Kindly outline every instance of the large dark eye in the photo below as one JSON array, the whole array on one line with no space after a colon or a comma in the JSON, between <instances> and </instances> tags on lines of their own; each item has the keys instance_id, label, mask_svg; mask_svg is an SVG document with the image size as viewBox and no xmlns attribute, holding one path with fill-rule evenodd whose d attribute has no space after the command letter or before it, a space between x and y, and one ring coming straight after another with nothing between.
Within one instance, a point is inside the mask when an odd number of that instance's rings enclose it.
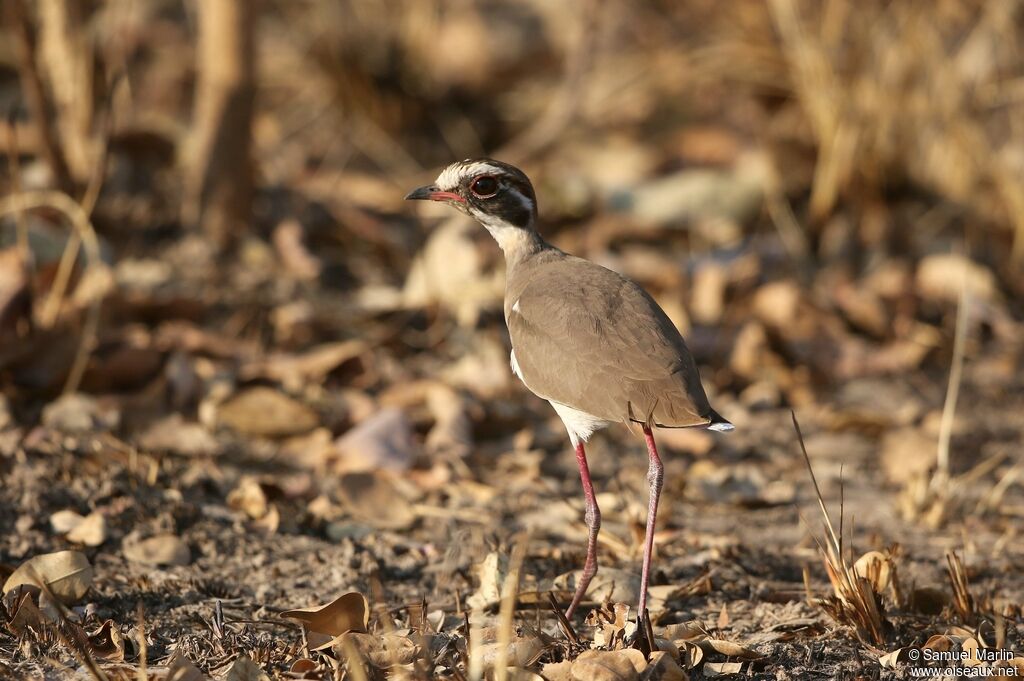
<instances>
[{"instance_id":1,"label":"large dark eye","mask_svg":"<svg viewBox=\"0 0 1024 681\"><path fill-rule=\"evenodd\" d=\"M487 175L483 175L473 180L470 186L472 193L479 198L489 198L494 196L498 190L498 182L494 177Z\"/></svg>"}]
</instances>

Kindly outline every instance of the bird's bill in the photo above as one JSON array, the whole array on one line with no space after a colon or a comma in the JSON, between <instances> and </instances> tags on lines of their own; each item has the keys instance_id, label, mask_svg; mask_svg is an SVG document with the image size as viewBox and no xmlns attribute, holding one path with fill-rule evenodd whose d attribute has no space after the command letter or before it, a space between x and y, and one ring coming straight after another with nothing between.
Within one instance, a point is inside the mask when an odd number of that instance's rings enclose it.
<instances>
[{"instance_id":1,"label":"bird's bill","mask_svg":"<svg viewBox=\"0 0 1024 681\"><path fill-rule=\"evenodd\" d=\"M427 185L413 190L405 196L405 200L453 201L461 203L466 203L465 199L457 193L452 192L442 191L434 185Z\"/></svg>"}]
</instances>

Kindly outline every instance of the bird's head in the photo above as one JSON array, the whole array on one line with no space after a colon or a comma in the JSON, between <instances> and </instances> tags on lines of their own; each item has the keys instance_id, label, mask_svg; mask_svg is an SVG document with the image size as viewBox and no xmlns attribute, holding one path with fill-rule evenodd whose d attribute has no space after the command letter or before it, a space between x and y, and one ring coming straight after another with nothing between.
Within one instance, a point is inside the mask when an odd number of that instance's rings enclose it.
<instances>
[{"instance_id":1,"label":"bird's head","mask_svg":"<svg viewBox=\"0 0 1024 681\"><path fill-rule=\"evenodd\" d=\"M518 168L502 162L489 159L468 159L451 164L442 171L433 184L417 188L405 196L406 200L428 200L444 202L475 218L490 232L502 247L526 233L534 232L537 213L535 193L528 177Z\"/></svg>"}]
</instances>

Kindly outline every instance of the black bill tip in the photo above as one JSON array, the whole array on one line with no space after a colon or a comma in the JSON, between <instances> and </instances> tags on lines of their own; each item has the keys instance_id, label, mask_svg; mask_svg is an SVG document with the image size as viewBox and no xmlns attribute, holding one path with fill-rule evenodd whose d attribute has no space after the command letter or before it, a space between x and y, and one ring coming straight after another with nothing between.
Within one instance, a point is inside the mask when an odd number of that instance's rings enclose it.
<instances>
[{"instance_id":1,"label":"black bill tip","mask_svg":"<svg viewBox=\"0 0 1024 681\"><path fill-rule=\"evenodd\" d=\"M438 187L431 185L421 187L417 188L408 193L404 198L406 200L430 200L435 193L438 192Z\"/></svg>"}]
</instances>

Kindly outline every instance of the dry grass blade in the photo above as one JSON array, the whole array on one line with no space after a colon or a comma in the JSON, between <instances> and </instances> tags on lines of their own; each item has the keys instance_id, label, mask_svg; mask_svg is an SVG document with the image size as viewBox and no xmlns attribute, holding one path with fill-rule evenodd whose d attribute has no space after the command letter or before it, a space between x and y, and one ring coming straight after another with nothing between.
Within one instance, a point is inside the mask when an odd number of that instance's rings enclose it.
<instances>
[{"instance_id":1,"label":"dry grass blade","mask_svg":"<svg viewBox=\"0 0 1024 681\"><path fill-rule=\"evenodd\" d=\"M548 591L547 597L553 611L558 621L559 626L569 642L574 647L578 647L581 643L578 635L567 618L565 616L563 610L560 606L553 592Z\"/></svg>"},{"instance_id":2,"label":"dry grass blade","mask_svg":"<svg viewBox=\"0 0 1024 681\"><path fill-rule=\"evenodd\" d=\"M874 589L871 579L857 574L844 554L842 539L842 509L841 511L840 530L837 534L832 523L813 469L795 413L790 412L803 456L809 472L828 535L828 540L824 547L815 535L814 539L822 555L829 578L836 595L824 602L824 609L837 621L854 627L859 638L867 644L880 645L885 642L887 626L884 616L884 607L880 595Z\"/></svg>"},{"instance_id":3,"label":"dry grass blade","mask_svg":"<svg viewBox=\"0 0 1024 681\"><path fill-rule=\"evenodd\" d=\"M139 663L137 671L137 675L138 681L147 681L148 677L147 667L148 661L148 649L145 636L145 630L144 611L141 602L137 606L137 641L139 648Z\"/></svg>"},{"instance_id":4,"label":"dry grass blade","mask_svg":"<svg viewBox=\"0 0 1024 681\"><path fill-rule=\"evenodd\" d=\"M966 623L973 623L977 618L976 603L970 592L969 583L965 568L959 556L954 552L950 551L946 553L947 571L953 593L953 603L959 617Z\"/></svg>"},{"instance_id":5,"label":"dry grass blade","mask_svg":"<svg viewBox=\"0 0 1024 681\"><path fill-rule=\"evenodd\" d=\"M92 273L102 275L104 267L102 263L99 242L94 228L88 216L80 205L64 192L40 190L26 192L0 200L0 216L38 208L50 208L59 212L67 218L81 242L88 259L86 275ZM96 339L99 321L100 303L100 296L96 296L91 302L86 317L79 348L64 385L64 393L74 392L78 387L85 371L91 349Z\"/></svg>"},{"instance_id":6,"label":"dry grass blade","mask_svg":"<svg viewBox=\"0 0 1024 681\"><path fill-rule=\"evenodd\" d=\"M940 424L937 458L938 475L948 481L950 474L950 466L949 453L952 430L962 377L963 369L969 307L969 299L967 287L967 276L965 272L959 295L954 340L952 364Z\"/></svg>"},{"instance_id":7,"label":"dry grass blade","mask_svg":"<svg viewBox=\"0 0 1024 681\"><path fill-rule=\"evenodd\" d=\"M355 681L369 681L361 654L351 639L343 637L341 641L343 649L345 654L347 673Z\"/></svg>"},{"instance_id":8,"label":"dry grass blade","mask_svg":"<svg viewBox=\"0 0 1024 681\"><path fill-rule=\"evenodd\" d=\"M56 320L69 283L82 241L82 232L76 229L69 239L59 262L58 269L49 293L42 306L40 313L40 323L45 328L52 327ZM82 212L87 218L91 217L105 179L107 163L110 116L105 115L101 127L104 132L104 141L99 146L98 155L88 184L80 202Z\"/></svg>"},{"instance_id":9,"label":"dry grass blade","mask_svg":"<svg viewBox=\"0 0 1024 681\"><path fill-rule=\"evenodd\" d=\"M495 663L495 681L507 681L508 675L508 656L513 634L513 619L519 586L520 574L528 543L528 537L521 536L513 549L510 561L509 571L503 587L503 593L499 613L498 648Z\"/></svg>"}]
</instances>

